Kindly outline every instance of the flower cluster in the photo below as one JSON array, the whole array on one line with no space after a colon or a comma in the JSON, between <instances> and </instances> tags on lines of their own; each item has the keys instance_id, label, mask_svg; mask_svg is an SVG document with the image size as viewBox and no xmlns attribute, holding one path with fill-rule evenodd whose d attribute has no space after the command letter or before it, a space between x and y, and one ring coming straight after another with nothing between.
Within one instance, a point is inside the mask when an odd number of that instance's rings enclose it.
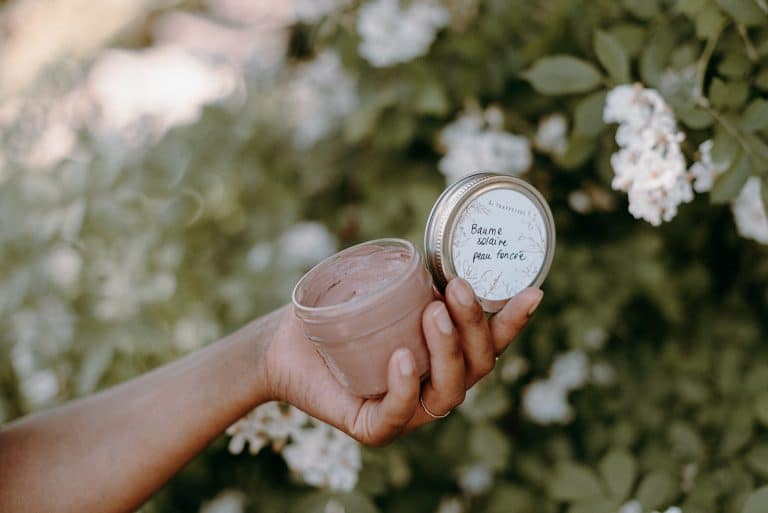
<instances>
[{"instance_id":1,"label":"flower cluster","mask_svg":"<svg viewBox=\"0 0 768 513\"><path fill-rule=\"evenodd\" d=\"M235 454L242 452L247 444L250 454L256 454L268 444L275 450L280 452L291 470L302 476L303 480L310 485L338 490L350 490L355 486L362 463L359 445L352 439L340 431L330 426L310 417L294 407L272 402L260 406L228 428L226 433L231 436L228 450Z\"/></svg>"},{"instance_id":2,"label":"flower cluster","mask_svg":"<svg viewBox=\"0 0 768 513\"><path fill-rule=\"evenodd\" d=\"M568 127L566 117L560 113L555 113L539 120L538 128L533 140L534 147L541 152L555 156L562 155L566 151L568 144L566 136L567 136Z\"/></svg>"},{"instance_id":3,"label":"flower cluster","mask_svg":"<svg viewBox=\"0 0 768 513\"><path fill-rule=\"evenodd\" d=\"M527 138L509 133L503 130L503 114L498 107L490 107L483 112L473 108L461 114L455 121L444 127L440 134L439 141L445 151L445 155L438 164L439 170L445 175L448 182L453 182L468 174L484 171L519 175L528 170L532 162L530 143Z\"/></svg>"},{"instance_id":4,"label":"flower cluster","mask_svg":"<svg viewBox=\"0 0 768 513\"><path fill-rule=\"evenodd\" d=\"M727 163L715 162L712 155L713 141L709 139L700 144L698 149L699 153L699 160L692 164L689 171L693 180L693 187L695 191L701 193L711 191L715 178L725 171L728 167Z\"/></svg>"},{"instance_id":5,"label":"flower cluster","mask_svg":"<svg viewBox=\"0 0 768 513\"><path fill-rule=\"evenodd\" d=\"M522 405L525 414L533 421L540 424L549 424L556 423L565 424L573 420L574 412L568 401L568 393L581 388L591 381L599 385L605 385L612 384L615 377L612 367L606 362L598 362L591 366L587 354L581 350L575 349L556 356L550 369L548 378L530 383L523 392Z\"/></svg>"},{"instance_id":6,"label":"flower cluster","mask_svg":"<svg viewBox=\"0 0 768 513\"><path fill-rule=\"evenodd\" d=\"M603 116L605 123L620 123L616 133L616 141L621 149L610 158L615 175L611 185L614 189L628 192L629 210L634 217L643 219L654 225L671 220L676 214L679 203L691 201L693 194L680 144L685 135L678 130L673 113L659 93L655 90L636 85L621 85L610 91L607 96Z\"/></svg>"},{"instance_id":7,"label":"flower cluster","mask_svg":"<svg viewBox=\"0 0 768 513\"><path fill-rule=\"evenodd\" d=\"M361 56L376 67L386 67L401 63L407 62L427 53L439 30L450 22L450 13L436 2L426 1L412 2L405 8L400 5L400 0L372 0L361 7L358 13L357 30L362 40L358 49Z\"/></svg>"}]
</instances>

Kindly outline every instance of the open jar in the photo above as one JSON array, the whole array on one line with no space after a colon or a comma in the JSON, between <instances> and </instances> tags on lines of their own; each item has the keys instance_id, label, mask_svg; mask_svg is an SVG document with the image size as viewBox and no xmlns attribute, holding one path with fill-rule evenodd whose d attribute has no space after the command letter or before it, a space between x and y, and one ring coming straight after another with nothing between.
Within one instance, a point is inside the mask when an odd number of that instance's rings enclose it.
<instances>
[{"instance_id":1,"label":"open jar","mask_svg":"<svg viewBox=\"0 0 768 513\"><path fill-rule=\"evenodd\" d=\"M315 347L338 382L354 395L369 397L380 395L387 391L387 371L389 359L396 349L403 347L410 349L414 355L417 375L425 376L429 370L428 355L421 326L421 314L434 297L433 282L420 253L411 242L400 239L378 239L353 246L330 257L313 268L296 285L292 298L295 313L302 322L305 334Z\"/></svg>"}]
</instances>

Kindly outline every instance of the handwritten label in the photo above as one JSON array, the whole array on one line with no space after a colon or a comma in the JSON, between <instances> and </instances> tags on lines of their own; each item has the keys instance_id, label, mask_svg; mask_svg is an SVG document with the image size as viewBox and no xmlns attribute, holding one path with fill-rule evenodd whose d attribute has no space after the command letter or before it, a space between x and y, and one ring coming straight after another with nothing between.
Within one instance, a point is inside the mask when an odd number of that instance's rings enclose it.
<instances>
[{"instance_id":1,"label":"handwritten label","mask_svg":"<svg viewBox=\"0 0 768 513\"><path fill-rule=\"evenodd\" d=\"M497 189L483 194L471 202L461 214L453 232L452 257L456 273L469 282L480 297L492 300L509 298L532 284L544 264L547 244L545 222L536 205L522 193L507 189Z\"/></svg>"}]
</instances>

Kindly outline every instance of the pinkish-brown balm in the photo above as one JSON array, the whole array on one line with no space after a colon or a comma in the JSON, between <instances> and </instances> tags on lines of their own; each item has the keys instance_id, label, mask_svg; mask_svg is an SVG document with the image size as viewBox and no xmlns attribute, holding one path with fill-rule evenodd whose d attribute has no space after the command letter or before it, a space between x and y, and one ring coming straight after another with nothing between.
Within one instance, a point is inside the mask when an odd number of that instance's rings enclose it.
<instances>
[{"instance_id":1,"label":"pinkish-brown balm","mask_svg":"<svg viewBox=\"0 0 768 513\"><path fill-rule=\"evenodd\" d=\"M388 362L394 351L402 347L410 349L415 357L417 374L425 376L429 368L428 356L421 325L421 316L424 309L433 299L432 279L423 262L421 255L410 242L398 239L379 239L354 246L327 259L316 266L299 281L293 295L294 311L303 324L306 336L311 340L337 380L353 394L366 397L381 395L386 392Z\"/></svg>"}]
</instances>

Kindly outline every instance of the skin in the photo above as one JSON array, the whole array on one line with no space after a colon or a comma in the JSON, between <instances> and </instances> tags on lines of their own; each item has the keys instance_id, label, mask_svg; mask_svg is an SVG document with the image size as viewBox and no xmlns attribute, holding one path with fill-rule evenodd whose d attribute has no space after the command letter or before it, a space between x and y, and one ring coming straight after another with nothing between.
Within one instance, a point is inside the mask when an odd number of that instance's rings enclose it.
<instances>
[{"instance_id":1,"label":"skin","mask_svg":"<svg viewBox=\"0 0 768 513\"><path fill-rule=\"evenodd\" d=\"M462 403L466 390L494 368L495 360L520 331L541 300L541 290L529 288L510 300L498 314L487 320L467 283L456 278L448 285L444 301L436 300L424 310L422 323L430 355L431 377L422 384L414 373L414 357L408 349L398 349L389 361L388 392L383 398L366 400L348 394L334 379L304 335L289 305L264 316L205 348L144 375L94 395L45 412L34 414L0 427L0 511L80 513L84 511L115 513L134 511L229 425L258 405L274 399L287 402L344 431L363 444L383 446L398 435L435 420L420 406L419 395L431 412L440 415Z\"/></svg>"}]
</instances>

